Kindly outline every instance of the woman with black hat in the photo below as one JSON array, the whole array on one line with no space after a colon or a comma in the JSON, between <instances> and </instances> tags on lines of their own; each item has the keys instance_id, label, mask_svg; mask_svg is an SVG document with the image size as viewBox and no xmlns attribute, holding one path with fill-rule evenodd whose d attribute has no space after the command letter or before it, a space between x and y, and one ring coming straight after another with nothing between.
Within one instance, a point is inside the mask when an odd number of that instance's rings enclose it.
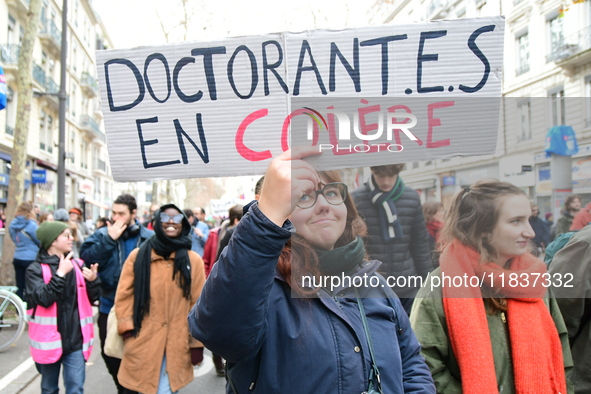
<instances>
[{"instance_id":1,"label":"woman with black hat","mask_svg":"<svg viewBox=\"0 0 591 394\"><path fill-rule=\"evenodd\" d=\"M118 322L118 330L125 340L124 353L118 375L119 383L128 389L148 394L176 392L193 380L193 365L200 363L203 357L203 345L189 335L187 315L199 296L205 280L203 263L199 255L191 250L192 242L189 236L191 225L182 210L172 204L165 204L156 212L154 218L154 235L131 253L123 267L115 299L115 305Z\"/></svg>"}]
</instances>

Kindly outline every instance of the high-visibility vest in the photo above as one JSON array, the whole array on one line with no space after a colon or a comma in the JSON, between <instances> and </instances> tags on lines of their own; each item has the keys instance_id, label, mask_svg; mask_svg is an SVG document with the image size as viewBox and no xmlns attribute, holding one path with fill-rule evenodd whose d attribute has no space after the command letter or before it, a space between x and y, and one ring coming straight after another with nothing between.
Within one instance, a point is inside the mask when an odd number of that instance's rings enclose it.
<instances>
[{"instance_id":1,"label":"high-visibility vest","mask_svg":"<svg viewBox=\"0 0 591 394\"><path fill-rule=\"evenodd\" d=\"M62 355L62 346L61 335L58 331L57 322L57 303L54 303L46 308L39 305L27 311L29 318L29 326L28 330L31 355L34 361L40 364L50 364L59 361ZM80 268L83 264L82 260L74 259L77 264L73 264L76 277L78 307L83 343L82 349L85 360L88 360L92 351L94 340L93 314L91 305L86 292L86 284ZM50 268L47 264L40 264L43 275L43 279L46 284L50 282L52 275Z\"/></svg>"}]
</instances>

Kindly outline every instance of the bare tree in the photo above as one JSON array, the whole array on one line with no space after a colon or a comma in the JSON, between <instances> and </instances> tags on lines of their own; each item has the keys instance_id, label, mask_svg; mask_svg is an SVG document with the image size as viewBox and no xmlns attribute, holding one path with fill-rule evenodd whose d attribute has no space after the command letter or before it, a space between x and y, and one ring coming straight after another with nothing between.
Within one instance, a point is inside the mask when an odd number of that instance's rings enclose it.
<instances>
[{"instance_id":1,"label":"bare tree","mask_svg":"<svg viewBox=\"0 0 591 394\"><path fill-rule=\"evenodd\" d=\"M26 16L24 36L20 48L17 82L18 92L16 125L14 131L13 149L6 212L7 223L11 222L14 217L17 208L23 200L26 164L28 131L29 127L32 96L32 56L38 29L42 0L30 0L29 10ZM5 236L3 245L2 260L0 267L0 284L14 283L14 277L13 268L11 263L14 253L14 245L9 236Z\"/></svg>"}]
</instances>

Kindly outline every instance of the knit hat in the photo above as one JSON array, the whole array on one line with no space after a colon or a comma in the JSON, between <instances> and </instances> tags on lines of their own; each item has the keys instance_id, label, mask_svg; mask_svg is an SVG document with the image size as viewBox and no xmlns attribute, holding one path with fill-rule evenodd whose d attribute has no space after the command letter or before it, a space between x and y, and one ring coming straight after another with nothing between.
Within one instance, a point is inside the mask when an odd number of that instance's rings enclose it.
<instances>
[{"instance_id":1,"label":"knit hat","mask_svg":"<svg viewBox=\"0 0 591 394\"><path fill-rule=\"evenodd\" d=\"M68 212L65 209L61 208L56 210L55 210L53 214L54 218L55 221L64 222L70 221Z\"/></svg>"},{"instance_id":2,"label":"knit hat","mask_svg":"<svg viewBox=\"0 0 591 394\"><path fill-rule=\"evenodd\" d=\"M553 216L553 213L549 212L545 214L545 219L548 220L549 218L549 217Z\"/></svg>"},{"instance_id":3,"label":"knit hat","mask_svg":"<svg viewBox=\"0 0 591 394\"><path fill-rule=\"evenodd\" d=\"M36 232L37 237L41 243L42 247L46 250L48 250L57 237L65 230L69 228L69 226L63 222L59 221L52 221L54 222L44 221L38 228Z\"/></svg>"}]
</instances>

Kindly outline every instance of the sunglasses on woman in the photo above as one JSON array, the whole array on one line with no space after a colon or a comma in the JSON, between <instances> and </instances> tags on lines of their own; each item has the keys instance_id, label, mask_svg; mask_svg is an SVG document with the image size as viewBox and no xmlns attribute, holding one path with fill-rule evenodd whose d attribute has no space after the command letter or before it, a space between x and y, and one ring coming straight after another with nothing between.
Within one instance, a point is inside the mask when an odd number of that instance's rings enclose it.
<instances>
[{"instance_id":1,"label":"sunglasses on woman","mask_svg":"<svg viewBox=\"0 0 591 394\"><path fill-rule=\"evenodd\" d=\"M179 224L182 222L184 215L182 214L178 214L173 216L169 216L169 215L163 212L160 213L160 218L162 223L168 223L171 219L175 224Z\"/></svg>"}]
</instances>

